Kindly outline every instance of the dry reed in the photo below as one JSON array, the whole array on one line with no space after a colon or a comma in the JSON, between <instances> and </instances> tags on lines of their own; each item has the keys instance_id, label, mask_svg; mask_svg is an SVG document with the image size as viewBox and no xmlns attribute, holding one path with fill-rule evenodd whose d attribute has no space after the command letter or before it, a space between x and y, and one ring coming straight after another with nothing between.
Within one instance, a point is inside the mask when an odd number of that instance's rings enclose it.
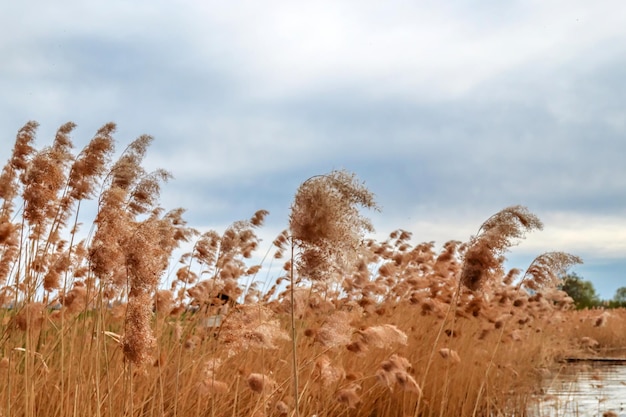
<instances>
[{"instance_id":1,"label":"dry reed","mask_svg":"<svg viewBox=\"0 0 626 417\"><path fill-rule=\"evenodd\" d=\"M560 273L581 259L558 251L540 255L520 278L519 270L503 271L504 255L526 232L542 228L539 219L522 206L508 207L487 220L468 242L447 241L439 251L433 242L413 243L409 232L397 229L383 242L367 237L373 227L358 209L376 207L372 194L351 173L337 171L305 181L296 192L287 230L275 239L276 259L289 258L273 290L264 293L256 287L255 276L265 267L255 255L262 241L255 235L268 213L261 209L248 220L235 222L223 232L194 230L186 225L181 208L165 212L158 204L160 185L171 177L166 171L145 172L141 165L152 139L141 135L113 162L114 124L103 125L86 148L73 156L70 137L74 124L62 125L51 147L38 151L33 147L37 124L30 121L18 132L13 152L0 177L0 325L0 415L47 416L231 416L235 415L274 416L429 416L524 415L543 372L561 357L573 354L598 355L626 342L621 330L626 323L624 310L572 311L571 301L558 287ZM94 198L99 204L87 238L77 238L81 201ZM174 250L188 240L191 249L182 255L177 269L171 265ZM163 288L165 272L175 269L172 287Z\"/></svg>"}]
</instances>

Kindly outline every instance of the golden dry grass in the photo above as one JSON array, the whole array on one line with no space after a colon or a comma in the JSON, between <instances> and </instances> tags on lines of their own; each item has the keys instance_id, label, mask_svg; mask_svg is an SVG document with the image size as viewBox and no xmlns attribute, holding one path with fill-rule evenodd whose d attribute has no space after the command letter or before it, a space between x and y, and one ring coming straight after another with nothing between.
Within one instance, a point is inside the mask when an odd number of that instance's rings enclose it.
<instances>
[{"instance_id":1,"label":"golden dry grass","mask_svg":"<svg viewBox=\"0 0 626 417\"><path fill-rule=\"evenodd\" d=\"M152 138L140 136L113 162L113 123L102 127L83 151L72 154L71 122L61 127L51 147L35 150L36 123L30 122L19 131L13 154L0 175L0 304L8 308L0 309L0 416L444 416L525 415L545 368L566 355L601 355L626 345L624 310L573 312L570 299L556 287L561 272L580 259L557 251L541 255L520 278L517 271L503 271L505 252L527 232L541 228L541 222L523 206L508 207L488 219L468 242L447 242L439 252L433 243L412 243L410 233L399 229L381 243L366 236L373 228L359 208L377 208L372 194L351 174L341 171L309 179L296 191L288 228L273 241L274 258L284 260L284 273L269 290L258 290L254 278L266 265L253 261L260 242L255 232L268 213L261 209L248 220L237 221L222 234L213 231L199 232L186 225L183 208L165 212L158 204L159 185L170 177L166 171L147 172L140 166ZM99 202L87 239L78 240L80 203L87 198ZM162 288L163 275L178 262L172 288ZM172 259L174 250L182 245L191 249L179 259Z\"/></svg>"}]
</instances>

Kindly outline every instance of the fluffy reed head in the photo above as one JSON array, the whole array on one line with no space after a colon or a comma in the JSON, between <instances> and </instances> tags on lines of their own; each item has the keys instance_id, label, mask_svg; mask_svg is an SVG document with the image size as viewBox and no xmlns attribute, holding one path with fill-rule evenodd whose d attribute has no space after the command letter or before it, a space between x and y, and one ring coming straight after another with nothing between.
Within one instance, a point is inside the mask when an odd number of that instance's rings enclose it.
<instances>
[{"instance_id":1,"label":"fluffy reed head","mask_svg":"<svg viewBox=\"0 0 626 417\"><path fill-rule=\"evenodd\" d=\"M377 382L385 386L392 392L396 385L405 391L412 392L420 396L422 395L422 391L419 385L410 373L412 371L412 367L408 359L407 359L394 353L390 358L382 362L376 373Z\"/></svg>"},{"instance_id":2,"label":"fluffy reed head","mask_svg":"<svg viewBox=\"0 0 626 417\"><path fill-rule=\"evenodd\" d=\"M477 235L472 238L469 246L464 256L460 282L472 291L479 290L484 283L503 275L502 266L504 259L504 253L514 244L516 240L524 237L526 232L536 229L542 229L543 225L537 216L529 212L527 208L522 206L513 206L504 209L494 215L482 224Z\"/></svg>"},{"instance_id":3,"label":"fluffy reed head","mask_svg":"<svg viewBox=\"0 0 626 417\"><path fill-rule=\"evenodd\" d=\"M114 123L108 123L99 129L97 133L94 137L73 162L68 179L68 185L70 189L70 200L80 200L92 197L99 178L104 174L111 155L114 149L114 141L112 136L116 127Z\"/></svg>"},{"instance_id":4,"label":"fluffy reed head","mask_svg":"<svg viewBox=\"0 0 626 417\"><path fill-rule=\"evenodd\" d=\"M127 308L125 323L125 333L122 339L122 348L126 359L135 364L140 365L149 362L152 358L152 350L156 341L153 335L151 327L151 298L149 294L145 293L130 297Z\"/></svg>"},{"instance_id":5,"label":"fluffy reed head","mask_svg":"<svg viewBox=\"0 0 626 417\"><path fill-rule=\"evenodd\" d=\"M53 145L38 152L34 156L27 169L21 177L24 187L22 196L24 201L24 218L31 227L33 237L39 237L45 232L45 228L57 215L59 208L60 193L66 183L66 170L73 157L70 151L73 146L69 138L69 134L75 126L71 121L59 128Z\"/></svg>"},{"instance_id":6,"label":"fluffy reed head","mask_svg":"<svg viewBox=\"0 0 626 417\"><path fill-rule=\"evenodd\" d=\"M32 156L36 150L33 146L36 134L38 123L34 121L29 121L19 130L10 159L4 167L0 176L0 200L2 200L2 208L0 212L0 217L4 216L7 220L11 213L13 201L19 190L17 183L18 173L25 171L28 167Z\"/></svg>"},{"instance_id":7,"label":"fluffy reed head","mask_svg":"<svg viewBox=\"0 0 626 417\"><path fill-rule=\"evenodd\" d=\"M277 384L272 378L267 375L260 373L252 373L248 375L246 380L250 390L256 393L263 393L270 394L277 388Z\"/></svg>"},{"instance_id":8,"label":"fluffy reed head","mask_svg":"<svg viewBox=\"0 0 626 417\"><path fill-rule=\"evenodd\" d=\"M334 171L329 174L313 177L301 184L296 194L291 210L289 221L291 237L302 251L297 266L300 275L313 280L325 279L332 270L334 265L344 264L347 256L354 255L362 240L364 232L373 230L370 221L359 213L358 207L377 209L373 194L351 174L344 171Z\"/></svg>"},{"instance_id":9,"label":"fluffy reed head","mask_svg":"<svg viewBox=\"0 0 626 417\"><path fill-rule=\"evenodd\" d=\"M563 252L548 252L536 257L526 271L520 284L529 289L536 291L543 289L548 289L556 287L561 281L561 278L571 266L584 263L580 257Z\"/></svg>"}]
</instances>

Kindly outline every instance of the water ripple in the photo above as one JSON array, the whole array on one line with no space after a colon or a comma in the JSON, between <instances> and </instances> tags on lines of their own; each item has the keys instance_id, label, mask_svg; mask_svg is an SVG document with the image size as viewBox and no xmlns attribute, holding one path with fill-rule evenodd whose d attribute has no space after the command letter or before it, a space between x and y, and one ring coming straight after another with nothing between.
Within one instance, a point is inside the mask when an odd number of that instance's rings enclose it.
<instances>
[{"instance_id":1,"label":"water ripple","mask_svg":"<svg viewBox=\"0 0 626 417\"><path fill-rule=\"evenodd\" d=\"M537 398L537 402L529 414L536 417L567 417L572 416L581 417L614 416L626 417L626 366L623 362L619 364L598 362L590 362L586 363L573 363L564 365L552 376L544 380L542 395Z\"/></svg>"}]
</instances>

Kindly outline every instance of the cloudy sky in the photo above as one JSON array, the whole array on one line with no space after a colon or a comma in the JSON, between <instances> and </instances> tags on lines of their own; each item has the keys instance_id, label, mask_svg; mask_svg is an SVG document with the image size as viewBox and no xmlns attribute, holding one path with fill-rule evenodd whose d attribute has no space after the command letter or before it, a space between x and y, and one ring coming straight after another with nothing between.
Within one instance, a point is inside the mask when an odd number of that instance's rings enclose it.
<instances>
[{"instance_id":1,"label":"cloudy sky","mask_svg":"<svg viewBox=\"0 0 626 417\"><path fill-rule=\"evenodd\" d=\"M545 230L534 233L509 253L510 266L525 269L536 255L556 249L581 256L586 263L573 271L593 282L602 298L611 298L617 288L626 284L626 7L621 0L433 1L159 1L35 1L5 2L0 18L0 162L8 158L17 130L28 120L39 121L38 146L48 145L60 125L70 120L78 124L72 138L78 148L87 143L99 127L110 120L117 123L118 150L143 133L156 137L145 166L170 170L176 178L163 189L162 203L165 208L186 207L188 223L201 229L222 227L264 208L271 212L265 231L268 240L286 226L289 207L298 184L310 176L341 168L354 172L376 195L383 212L371 215L380 237L399 227L414 232L414 242L435 241L439 247L449 239L467 240L486 218L505 207L521 203L544 220Z\"/></svg>"}]
</instances>

